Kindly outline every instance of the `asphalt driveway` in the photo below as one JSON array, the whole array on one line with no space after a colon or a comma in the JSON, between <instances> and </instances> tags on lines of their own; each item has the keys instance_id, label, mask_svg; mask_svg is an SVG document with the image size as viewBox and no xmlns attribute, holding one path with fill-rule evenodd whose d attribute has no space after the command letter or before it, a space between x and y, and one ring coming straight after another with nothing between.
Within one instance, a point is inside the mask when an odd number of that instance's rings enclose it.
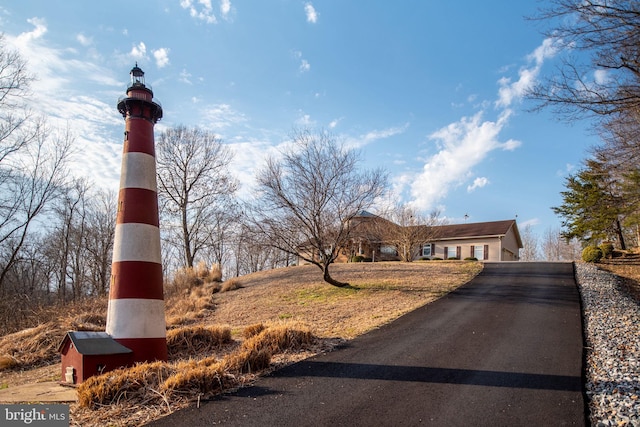
<instances>
[{"instance_id":1,"label":"asphalt driveway","mask_svg":"<svg viewBox=\"0 0 640 427\"><path fill-rule=\"evenodd\" d=\"M297 363L258 380L256 385L202 404L198 407L180 411L150 425L156 426L203 426L223 424L237 426L404 426L424 424L454 426L536 426L585 425L582 385L582 336L580 303L571 263L487 263L482 273L471 282L437 301L406 315L392 323L349 342L344 348Z\"/></svg>"}]
</instances>

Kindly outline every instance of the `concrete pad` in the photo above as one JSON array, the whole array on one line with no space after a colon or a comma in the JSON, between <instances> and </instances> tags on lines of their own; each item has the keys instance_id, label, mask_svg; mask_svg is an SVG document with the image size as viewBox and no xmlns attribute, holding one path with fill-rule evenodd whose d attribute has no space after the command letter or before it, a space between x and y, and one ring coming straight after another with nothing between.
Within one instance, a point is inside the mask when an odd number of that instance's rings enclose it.
<instances>
[{"instance_id":1,"label":"concrete pad","mask_svg":"<svg viewBox=\"0 0 640 427\"><path fill-rule=\"evenodd\" d=\"M64 386L57 382L42 382L15 386L0 390L0 403L38 402L74 402L78 399L76 389L72 387Z\"/></svg>"}]
</instances>

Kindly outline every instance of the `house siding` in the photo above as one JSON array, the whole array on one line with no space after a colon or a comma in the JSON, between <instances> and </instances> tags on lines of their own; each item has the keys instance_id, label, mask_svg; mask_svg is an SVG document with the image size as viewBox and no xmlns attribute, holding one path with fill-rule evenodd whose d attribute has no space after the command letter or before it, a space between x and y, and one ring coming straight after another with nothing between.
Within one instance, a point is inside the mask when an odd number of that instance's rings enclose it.
<instances>
[{"instance_id":1,"label":"house siding","mask_svg":"<svg viewBox=\"0 0 640 427\"><path fill-rule=\"evenodd\" d=\"M519 249L518 244L514 230L512 226L503 238L502 243L503 252L501 261L515 261L519 260Z\"/></svg>"},{"instance_id":2,"label":"house siding","mask_svg":"<svg viewBox=\"0 0 640 427\"><path fill-rule=\"evenodd\" d=\"M461 258L472 257L472 246L482 246L484 252L484 247L488 245L488 256L483 260L488 261L503 261L499 256L501 252L500 241L499 237L491 237L489 238L460 239L440 241L435 244L436 248L436 252L432 257L447 259L445 248L456 247L460 247Z\"/></svg>"}]
</instances>

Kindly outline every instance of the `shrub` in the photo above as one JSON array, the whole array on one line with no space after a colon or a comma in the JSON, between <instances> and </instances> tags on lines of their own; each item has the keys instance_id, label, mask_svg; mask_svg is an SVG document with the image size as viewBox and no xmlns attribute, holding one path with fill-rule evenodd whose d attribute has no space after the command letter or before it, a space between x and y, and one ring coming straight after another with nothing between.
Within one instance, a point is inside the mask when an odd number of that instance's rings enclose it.
<instances>
[{"instance_id":1,"label":"shrub","mask_svg":"<svg viewBox=\"0 0 640 427\"><path fill-rule=\"evenodd\" d=\"M356 255L351 258L351 262L363 262L365 258L364 257L360 255Z\"/></svg>"},{"instance_id":2,"label":"shrub","mask_svg":"<svg viewBox=\"0 0 640 427\"><path fill-rule=\"evenodd\" d=\"M466 261L477 261L479 260L475 257L467 257L463 259Z\"/></svg>"},{"instance_id":3,"label":"shrub","mask_svg":"<svg viewBox=\"0 0 640 427\"><path fill-rule=\"evenodd\" d=\"M602 252L602 256L605 258L612 258L614 248L613 244L609 242L604 242L606 243L602 243L599 247Z\"/></svg>"},{"instance_id":4,"label":"shrub","mask_svg":"<svg viewBox=\"0 0 640 427\"><path fill-rule=\"evenodd\" d=\"M587 246L582 252L582 257L583 261L591 263L597 263L602 258L603 254L601 249L597 247L593 246Z\"/></svg>"},{"instance_id":5,"label":"shrub","mask_svg":"<svg viewBox=\"0 0 640 427\"><path fill-rule=\"evenodd\" d=\"M243 287L242 286L240 279L236 277L228 279L224 282L223 283L220 289L220 292L226 292L239 289Z\"/></svg>"},{"instance_id":6,"label":"shrub","mask_svg":"<svg viewBox=\"0 0 640 427\"><path fill-rule=\"evenodd\" d=\"M222 277L222 273L218 264L214 265L209 269L204 262L200 262L196 267L186 267L177 270L172 278L165 287L168 295L180 294L191 291L195 287L214 282L220 282Z\"/></svg>"},{"instance_id":7,"label":"shrub","mask_svg":"<svg viewBox=\"0 0 640 427\"><path fill-rule=\"evenodd\" d=\"M439 257L435 257L431 258L431 260L443 260L443 258Z\"/></svg>"},{"instance_id":8,"label":"shrub","mask_svg":"<svg viewBox=\"0 0 640 427\"><path fill-rule=\"evenodd\" d=\"M459 260L459 258L457 257L450 257L446 260Z\"/></svg>"}]
</instances>

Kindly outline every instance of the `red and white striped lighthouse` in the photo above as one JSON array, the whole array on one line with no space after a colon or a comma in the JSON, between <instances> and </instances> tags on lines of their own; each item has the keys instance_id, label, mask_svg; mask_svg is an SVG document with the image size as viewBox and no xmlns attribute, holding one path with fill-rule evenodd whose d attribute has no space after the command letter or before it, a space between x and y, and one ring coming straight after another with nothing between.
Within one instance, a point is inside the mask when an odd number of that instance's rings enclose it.
<instances>
[{"instance_id":1,"label":"red and white striped lighthouse","mask_svg":"<svg viewBox=\"0 0 640 427\"><path fill-rule=\"evenodd\" d=\"M154 125L162 116L162 106L154 99L151 86L144 83L144 72L136 65L131 71L131 79L126 95L120 98L117 107L125 120L124 142L117 217L114 241L111 282L107 318L106 331L113 339L133 351L133 362L141 362L167 359L166 330L164 304L157 191L154 134Z\"/></svg>"}]
</instances>

